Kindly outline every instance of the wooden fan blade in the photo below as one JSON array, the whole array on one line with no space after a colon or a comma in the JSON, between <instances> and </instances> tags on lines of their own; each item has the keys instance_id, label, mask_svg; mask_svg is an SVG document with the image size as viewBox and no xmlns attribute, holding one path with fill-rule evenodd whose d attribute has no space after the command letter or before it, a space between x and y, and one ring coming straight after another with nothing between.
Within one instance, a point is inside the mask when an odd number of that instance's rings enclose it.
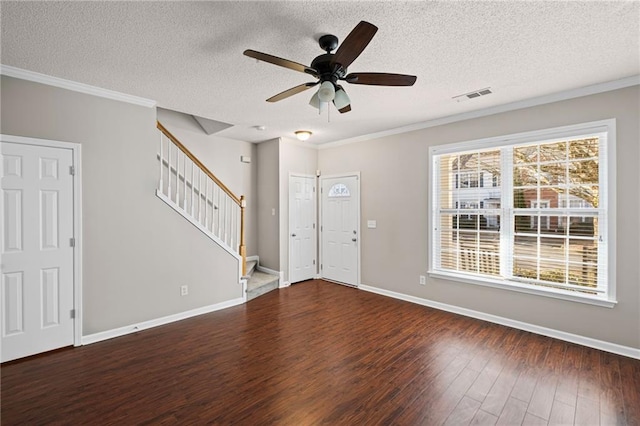
<instances>
[{"instance_id":1,"label":"wooden fan blade","mask_svg":"<svg viewBox=\"0 0 640 426\"><path fill-rule=\"evenodd\" d=\"M343 79L352 84L374 85L389 86L411 86L416 82L417 76L399 74L381 73L350 73Z\"/></svg>"},{"instance_id":2,"label":"wooden fan blade","mask_svg":"<svg viewBox=\"0 0 640 426\"><path fill-rule=\"evenodd\" d=\"M331 61L332 64L339 64L346 68L359 56L369 43L377 31L379 29L372 24L362 20L349 34L338 48Z\"/></svg>"},{"instance_id":3,"label":"wooden fan blade","mask_svg":"<svg viewBox=\"0 0 640 426\"><path fill-rule=\"evenodd\" d=\"M345 113L351 111L351 107L350 104L346 106L341 109L337 110L341 113Z\"/></svg>"},{"instance_id":4,"label":"wooden fan blade","mask_svg":"<svg viewBox=\"0 0 640 426\"><path fill-rule=\"evenodd\" d=\"M316 86L319 82L313 83L305 83L294 87L284 91L267 99L266 102L276 102L287 98L296 94L304 91L311 87Z\"/></svg>"},{"instance_id":5,"label":"wooden fan blade","mask_svg":"<svg viewBox=\"0 0 640 426\"><path fill-rule=\"evenodd\" d=\"M317 71L309 67L302 64L268 54L248 49L242 53L246 56L262 61L266 62L296 71L297 71L316 76L318 75Z\"/></svg>"}]
</instances>

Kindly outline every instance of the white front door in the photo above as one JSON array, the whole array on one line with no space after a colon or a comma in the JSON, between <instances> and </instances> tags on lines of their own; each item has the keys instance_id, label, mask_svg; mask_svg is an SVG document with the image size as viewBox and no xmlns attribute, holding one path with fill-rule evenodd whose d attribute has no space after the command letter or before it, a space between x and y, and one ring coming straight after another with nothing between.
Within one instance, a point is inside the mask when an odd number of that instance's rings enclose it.
<instances>
[{"instance_id":1,"label":"white front door","mask_svg":"<svg viewBox=\"0 0 640 426\"><path fill-rule=\"evenodd\" d=\"M0 213L2 217L2 254L0 304L2 311L2 341L1 358L3 362L74 344L74 323L72 311L74 306L74 260L71 239L73 235L73 178L71 170L73 163L73 150L2 141L1 146L2 160L1 181L2 195Z\"/></svg>"},{"instance_id":2,"label":"white front door","mask_svg":"<svg viewBox=\"0 0 640 426\"><path fill-rule=\"evenodd\" d=\"M315 202L315 177L291 175L289 181L289 282L294 283L314 278L316 273L315 261L316 257Z\"/></svg>"},{"instance_id":3,"label":"white front door","mask_svg":"<svg viewBox=\"0 0 640 426\"><path fill-rule=\"evenodd\" d=\"M345 175L347 176L321 178L322 198L322 217L321 232L322 249L321 276L327 279L352 285L358 285L359 277L359 218L360 212L359 189L359 177L355 175Z\"/></svg>"}]
</instances>

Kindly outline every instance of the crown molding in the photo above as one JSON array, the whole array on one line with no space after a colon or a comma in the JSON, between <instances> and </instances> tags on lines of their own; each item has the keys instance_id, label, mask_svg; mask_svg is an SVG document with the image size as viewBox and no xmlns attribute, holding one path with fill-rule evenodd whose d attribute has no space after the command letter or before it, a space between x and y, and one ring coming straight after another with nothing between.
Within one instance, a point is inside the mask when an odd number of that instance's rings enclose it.
<instances>
[{"instance_id":1,"label":"crown molding","mask_svg":"<svg viewBox=\"0 0 640 426\"><path fill-rule=\"evenodd\" d=\"M332 148L350 144L423 129L496 114L521 109L597 94L633 86L640 85L640 75L635 75L626 78L582 87L505 104L443 117L414 124L351 138L339 141L318 145L317 146L319 150Z\"/></svg>"},{"instance_id":2,"label":"crown molding","mask_svg":"<svg viewBox=\"0 0 640 426\"><path fill-rule=\"evenodd\" d=\"M123 102L145 107L152 108L156 106L156 101L93 86L43 74L10 66L0 64L0 74L6 76L20 79L56 87L95 96Z\"/></svg>"}]
</instances>

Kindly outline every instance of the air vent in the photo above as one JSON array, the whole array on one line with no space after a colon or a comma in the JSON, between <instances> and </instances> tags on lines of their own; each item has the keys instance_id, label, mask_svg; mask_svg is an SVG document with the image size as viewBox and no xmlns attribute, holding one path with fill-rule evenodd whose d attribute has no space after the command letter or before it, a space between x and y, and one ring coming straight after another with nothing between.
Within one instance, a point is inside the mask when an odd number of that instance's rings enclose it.
<instances>
[{"instance_id":1,"label":"air vent","mask_svg":"<svg viewBox=\"0 0 640 426\"><path fill-rule=\"evenodd\" d=\"M493 93L489 87L482 89L464 94L456 96L452 98L458 102L466 101L467 100L476 98L487 95Z\"/></svg>"}]
</instances>

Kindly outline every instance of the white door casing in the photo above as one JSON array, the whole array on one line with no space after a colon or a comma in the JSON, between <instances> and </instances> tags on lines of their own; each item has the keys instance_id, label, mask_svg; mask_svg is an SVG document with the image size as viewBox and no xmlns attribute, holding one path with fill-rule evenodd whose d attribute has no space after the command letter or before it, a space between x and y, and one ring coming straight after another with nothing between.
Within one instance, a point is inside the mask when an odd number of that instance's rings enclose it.
<instances>
[{"instance_id":1,"label":"white door casing","mask_svg":"<svg viewBox=\"0 0 640 426\"><path fill-rule=\"evenodd\" d=\"M356 286L359 284L360 270L359 260L360 256L360 222L359 173L352 173L340 176L321 177L321 276L326 279Z\"/></svg>"},{"instance_id":2,"label":"white door casing","mask_svg":"<svg viewBox=\"0 0 640 426\"><path fill-rule=\"evenodd\" d=\"M316 274L316 232L315 225L316 207L315 176L292 175L289 178L289 282L294 283L314 278Z\"/></svg>"},{"instance_id":3,"label":"white door casing","mask_svg":"<svg viewBox=\"0 0 640 426\"><path fill-rule=\"evenodd\" d=\"M71 144L2 135L1 151L2 155L1 167L2 189L0 212L2 216L2 263L0 287L2 362L70 345L80 343L80 326L76 327L77 312L76 305L79 301L74 297L76 280L79 269L76 264L77 239L73 240L79 212L75 203L74 165L79 154L79 146Z\"/></svg>"}]
</instances>

